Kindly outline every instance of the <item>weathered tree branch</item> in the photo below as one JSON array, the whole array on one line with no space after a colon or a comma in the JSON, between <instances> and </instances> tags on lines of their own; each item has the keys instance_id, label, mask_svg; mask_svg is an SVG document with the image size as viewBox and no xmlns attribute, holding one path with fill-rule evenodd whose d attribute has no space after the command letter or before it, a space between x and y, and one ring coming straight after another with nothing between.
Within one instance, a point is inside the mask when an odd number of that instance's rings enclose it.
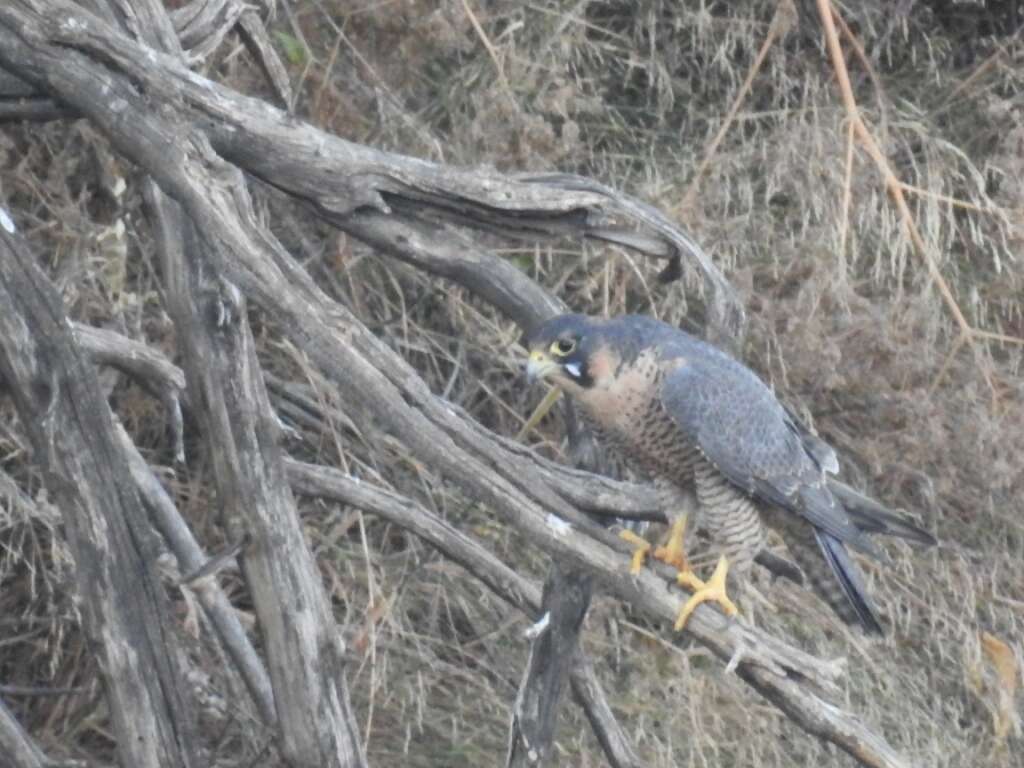
<instances>
[{"instance_id":1,"label":"weathered tree branch","mask_svg":"<svg viewBox=\"0 0 1024 768\"><path fill-rule=\"evenodd\" d=\"M79 345L97 364L112 366L135 378L163 400L167 391L177 401L184 393L186 383L184 372L172 363L158 350L114 331L92 327L78 322L72 322L75 338Z\"/></svg>"},{"instance_id":2,"label":"weathered tree branch","mask_svg":"<svg viewBox=\"0 0 1024 768\"><path fill-rule=\"evenodd\" d=\"M191 583L187 587L196 595L227 654L231 658L254 701L260 716L266 725L273 728L278 725L270 680L233 607L214 577L206 577ZM153 523L177 559L181 572L188 573L197 571L209 562L209 558L203 551L173 501L123 428L118 425L118 433L130 471Z\"/></svg>"},{"instance_id":3,"label":"weathered tree branch","mask_svg":"<svg viewBox=\"0 0 1024 768\"><path fill-rule=\"evenodd\" d=\"M189 63L204 60L220 46L229 32L236 27L250 53L262 69L282 104L290 106L293 95L287 72L271 41L265 26L252 4L239 0L192 0L192 2L169 13L173 28ZM76 116L74 110L60 104L10 73L0 70L0 122L26 121L41 122ZM104 11L107 20L113 22L120 17L131 23L129 29L134 33L156 27L146 21L152 22L156 14L118 14L108 5L96 9Z\"/></svg>"},{"instance_id":4,"label":"weathered tree branch","mask_svg":"<svg viewBox=\"0 0 1024 768\"><path fill-rule=\"evenodd\" d=\"M40 92L39 89L27 83L12 73L0 69L0 122L25 121L42 122L60 118L71 114L71 110L58 104L51 98Z\"/></svg>"},{"instance_id":5,"label":"weathered tree branch","mask_svg":"<svg viewBox=\"0 0 1024 768\"><path fill-rule=\"evenodd\" d=\"M0 750L2 750L5 768L101 768L76 760L61 760L48 758L39 746L17 721L1 699L0 702Z\"/></svg>"},{"instance_id":6,"label":"weathered tree branch","mask_svg":"<svg viewBox=\"0 0 1024 768\"><path fill-rule=\"evenodd\" d=\"M156 205L158 239L169 308L177 329L194 406L209 448L226 530L234 540L248 540L240 560L260 621L275 699L281 751L290 765L352 768L365 764L346 685L344 640L334 621L315 561L304 538L282 465L277 424L261 378L255 346L245 313L245 300L232 285L223 282L207 259L209 245L193 235L185 243L175 237L185 223L176 207ZM150 188L147 199L158 204L161 192Z\"/></svg>"},{"instance_id":7,"label":"weathered tree branch","mask_svg":"<svg viewBox=\"0 0 1024 768\"><path fill-rule=\"evenodd\" d=\"M555 561L545 583L540 617L527 633L531 640L530 654L513 708L506 765L515 768L543 765L553 737L560 695L578 647L578 635L591 598L592 580L586 572L565 568Z\"/></svg>"},{"instance_id":8,"label":"weathered tree branch","mask_svg":"<svg viewBox=\"0 0 1024 768\"><path fill-rule=\"evenodd\" d=\"M421 538L467 571L500 598L535 621L542 620L542 589L517 573L475 541L411 500L395 493L352 478L335 469L312 465L288 459L286 465L289 481L296 492L305 495L325 498L354 506L381 517ZM579 648L575 648L571 659L570 680L574 695L584 711L614 768L637 768L640 764L608 704L588 658Z\"/></svg>"},{"instance_id":9,"label":"weathered tree branch","mask_svg":"<svg viewBox=\"0 0 1024 768\"><path fill-rule=\"evenodd\" d=\"M265 25L259 15L248 4L238 21L238 29L251 55L260 66L283 106L287 109L292 108L293 93L287 70L279 57Z\"/></svg>"},{"instance_id":10,"label":"weathered tree branch","mask_svg":"<svg viewBox=\"0 0 1024 768\"><path fill-rule=\"evenodd\" d=\"M251 592L267 649L275 705L266 701L266 681L254 677L260 668L250 656L241 656L249 648L235 626L223 622L249 680L265 721L276 722L278 739L284 759L296 768L315 765L354 768L364 764L344 674L344 644L334 622L315 562L304 541L289 488L283 483L275 423L263 384L242 297L222 282L204 257L206 249L176 203L164 197L148 179L143 190L154 224L167 289L168 307L174 318L196 402L193 410L202 422L211 454L226 528L237 539L251 544L240 560ZM163 4L154 0L107 0L113 13L134 36L180 59L183 52ZM278 544L286 544L287 558L274 550ZM221 314L214 317L205 311L215 308ZM234 23L230 16L223 29ZM243 5L231 3L241 13Z\"/></svg>"},{"instance_id":11,"label":"weathered tree branch","mask_svg":"<svg viewBox=\"0 0 1024 768\"><path fill-rule=\"evenodd\" d=\"M0 700L0 749L10 762L11 768L48 768L49 762L42 751L25 731L7 708L2 700Z\"/></svg>"},{"instance_id":12,"label":"weathered tree branch","mask_svg":"<svg viewBox=\"0 0 1024 768\"><path fill-rule=\"evenodd\" d=\"M178 667L176 644L166 598L154 567L156 544L120 452L111 417L92 366L76 346L57 293L17 235L0 226L0 372L15 400L23 426L29 433L48 488L61 509L72 554L86 633L99 651L103 676L123 764L145 768L198 765L197 748L189 703Z\"/></svg>"},{"instance_id":13,"label":"weathered tree branch","mask_svg":"<svg viewBox=\"0 0 1024 768\"><path fill-rule=\"evenodd\" d=\"M516 238L579 236L620 244L655 258L668 259L674 272L682 259L700 271L710 294L710 335L715 342L731 348L742 334L744 309L729 284L700 247L684 232L655 209L592 180L564 174L506 176L494 172L459 170L365 147L322 132L258 100L244 96L192 73L176 59L136 47L125 48L119 35L64 0L18 0L31 9L72 14L77 23L38 30L49 43L109 59L155 97L191 110L220 154L269 183L313 204L321 213L341 225L355 213L368 209L405 218L420 214ZM7 68L31 78L27 68L8 61Z\"/></svg>"},{"instance_id":14,"label":"weathered tree branch","mask_svg":"<svg viewBox=\"0 0 1024 768\"><path fill-rule=\"evenodd\" d=\"M184 462L181 446L182 417L180 403L185 394L185 374L158 350L112 331L98 329L72 322L77 343L99 365L111 365L140 381L163 401L172 400L175 455ZM228 655L234 662L254 701L265 724L275 728L277 719L270 682L259 658L227 597L214 579L202 579L188 586L197 596ZM177 559L183 573L197 572L209 561L173 501L123 428L115 424L127 464L143 502L155 527ZM2 489L5 476L0 476L0 489Z\"/></svg>"},{"instance_id":15,"label":"weathered tree branch","mask_svg":"<svg viewBox=\"0 0 1024 768\"><path fill-rule=\"evenodd\" d=\"M216 49L228 33L251 6L239 0L194 0L193 1L168 13L182 48L186 51L190 61L202 60Z\"/></svg>"},{"instance_id":16,"label":"weathered tree branch","mask_svg":"<svg viewBox=\"0 0 1024 768\"><path fill-rule=\"evenodd\" d=\"M158 351L141 342L136 341L113 331L99 329L79 323L73 323L76 340L97 364L110 366L120 370L142 384L163 403L171 430L173 453L177 462L184 462L183 420L181 402L184 395L185 377L183 372Z\"/></svg>"}]
</instances>

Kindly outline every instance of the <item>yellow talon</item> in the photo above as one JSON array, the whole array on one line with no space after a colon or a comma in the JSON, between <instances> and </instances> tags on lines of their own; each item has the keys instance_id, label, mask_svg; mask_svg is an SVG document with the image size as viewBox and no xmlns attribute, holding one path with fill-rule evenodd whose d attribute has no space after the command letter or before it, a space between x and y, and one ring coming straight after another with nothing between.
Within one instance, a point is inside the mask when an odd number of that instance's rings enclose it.
<instances>
[{"instance_id":1,"label":"yellow talon","mask_svg":"<svg viewBox=\"0 0 1024 768\"><path fill-rule=\"evenodd\" d=\"M619 537L632 544L636 547L632 555L630 571L631 575L636 575L640 573L646 558L652 547L649 542L633 532L628 530L624 530L619 533Z\"/></svg>"},{"instance_id":2,"label":"yellow talon","mask_svg":"<svg viewBox=\"0 0 1024 768\"><path fill-rule=\"evenodd\" d=\"M720 557L712 575L707 582L700 579L691 568L685 554L684 541L687 517L683 515L674 521L664 545L652 550L652 546L647 540L628 530L620 531L619 536L636 547L632 555L630 573L636 576L641 570L648 555L677 568L677 584L693 593L682 607L675 624L675 631L682 631L690 616L699 604L710 601L718 603L727 616L737 615L738 609L727 594L728 560L724 555Z\"/></svg>"},{"instance_id":3,"label":"yellow talon","mask_svg":"<svg viewBox=\"0 0 1024 768\"><path fill-rule=\"evenodd\" d=\"M683 543L688 516L684 514L674 520L667 538L666 544L655 549L653 557L674 567L680 572L691 571L685 552Z\"/></svg>"},{"instance_id":4,"label":"yellow talon","mask_svg":"<svg viewBox=\"0 0 1024 768\"><path fill-rule=\"evenodd\" d=\"M728 570L728 559L723 555L719 560L711 577L707 582L703 582L691 571L680 571L677 577L677 584L693 591L692 595L682 608L675 624L675 630L680 631L684 628L691 614L699 604L708 601L713 601L718 603L726 614L732 616L738 614L738 609L726 593L726 581Z\"/></svg>"}]
</instances>

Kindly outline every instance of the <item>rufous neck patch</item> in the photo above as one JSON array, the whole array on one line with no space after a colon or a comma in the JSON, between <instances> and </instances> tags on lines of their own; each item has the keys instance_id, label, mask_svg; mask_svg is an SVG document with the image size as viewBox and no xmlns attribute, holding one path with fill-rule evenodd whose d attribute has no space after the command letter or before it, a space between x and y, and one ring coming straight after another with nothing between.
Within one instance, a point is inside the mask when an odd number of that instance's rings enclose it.
<instances>
[{"instance_id":1,"label":"rufous neck patch","mask_svg":"<svg viewBox=\"0 0 1024 768\"><path fill-rule=\"evenodd\" d=\"M611 350L606 343L601 343L590 356L587 365L587 370L594 387L601 388L607 388L611 383L621 362L618 354Z\"/></svg>"}]
</instances>

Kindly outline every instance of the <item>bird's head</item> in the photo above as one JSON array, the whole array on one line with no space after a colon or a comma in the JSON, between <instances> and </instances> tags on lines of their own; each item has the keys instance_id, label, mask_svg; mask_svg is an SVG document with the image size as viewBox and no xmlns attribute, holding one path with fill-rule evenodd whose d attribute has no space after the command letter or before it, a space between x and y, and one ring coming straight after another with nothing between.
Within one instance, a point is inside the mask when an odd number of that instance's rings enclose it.
<instances>
[{"instance_id":1,"label":"bird's head","mask_svg":"<svg viewBox=\"0 0 1024 768\"><path fill-rule=\"evenodd\" d=\"M543 323L527 335L525 342L529 355L526 368L529 381L546 380L560 386L571 394L577 395L584 391L600 385L603 378L611 373L608 347L604 342L602 330L603 322L581 315L560 315Z\"/></svg>"}]
</instances>

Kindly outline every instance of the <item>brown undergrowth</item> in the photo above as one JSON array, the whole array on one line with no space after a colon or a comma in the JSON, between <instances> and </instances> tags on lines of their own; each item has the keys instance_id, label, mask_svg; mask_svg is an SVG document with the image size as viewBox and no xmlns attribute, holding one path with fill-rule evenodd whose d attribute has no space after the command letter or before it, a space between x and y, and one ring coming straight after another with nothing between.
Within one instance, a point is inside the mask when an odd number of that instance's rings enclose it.
<instances>
[{"instance_id":1,"label":"brown undergrowth","mask_svg":"<svg viewBox=\"0 0 1024 768\"><path fill-rule=\"evenodd\" d=\"M943 543L931 552L887 543L888 565L866 564L869 583L892 627L886 640L869 642L838 625L812 596L784 585L760 586L743 611L755 622L824 656L848 658L844 697L917 765L998 768L1022 754L1024 640L1024 390L1021 345L984 338L961 344L961 331L862 142L854 141L814 3L795 3L771 36L776 3L478 2L339 3L297 0L280 4L275 29L300 93L297 112L347 138L454 164L583 172L680 214L743 296L750 320L743 356L842 453L844 476L888 504L911 510ZM1013 13L982 5L913 2L896 15L880 0L840 8L839 38L860 112L897 179L925 248L970 327L1009 337L1024 337L1024 53ZM499 764L526 650L525 621L419 541L357 511L308 504L306 526L354 655L351 686L371 765L473 766ZM0 130L0 201L27 231L75 319L117 330L176 354L134 175L83 122ZM0 693L37 737L58 754L104 759L112 746L92 658L79 633L58 522L28 462L26 439L4 401L0 433L0 507ZM266 216L278 236L322 283L416 366L438 391L502 434L514 435L542 393L524 388L515 327L482 302L332 232L269 190L260 190ZM796 730L702 652L627 614L614 600L597 596L584 635L617 712L648 765L780 766L851 763ZM580 312L648 312L699 334L704 305L691 280L660 286L659 265L619 249L568 243L493 246ZM394 443L352 439L340 420L296 424L288 450L382 480L426 503L527 574L543 576L544 558ZM223 543L200 444L189 439L190 472L176 472L160 406L133 382L106 373L112 404L211 551ZM344 411L345 393L334 391L253 311L265 371ZM209 721L246 751L256 748L216 664L198 654L194 666L208 675ZM553 765L600 766L604 759L578 708L565 704ZM261 86L244 58L223 50L207 63L213 75L251 93ZM550 454L560 453L561 423L550 416L529 439ZM240 611L249 610L240 578L227 574ZM183 619L195 610L177 595Z\"/></svg>"}]
</instances>

